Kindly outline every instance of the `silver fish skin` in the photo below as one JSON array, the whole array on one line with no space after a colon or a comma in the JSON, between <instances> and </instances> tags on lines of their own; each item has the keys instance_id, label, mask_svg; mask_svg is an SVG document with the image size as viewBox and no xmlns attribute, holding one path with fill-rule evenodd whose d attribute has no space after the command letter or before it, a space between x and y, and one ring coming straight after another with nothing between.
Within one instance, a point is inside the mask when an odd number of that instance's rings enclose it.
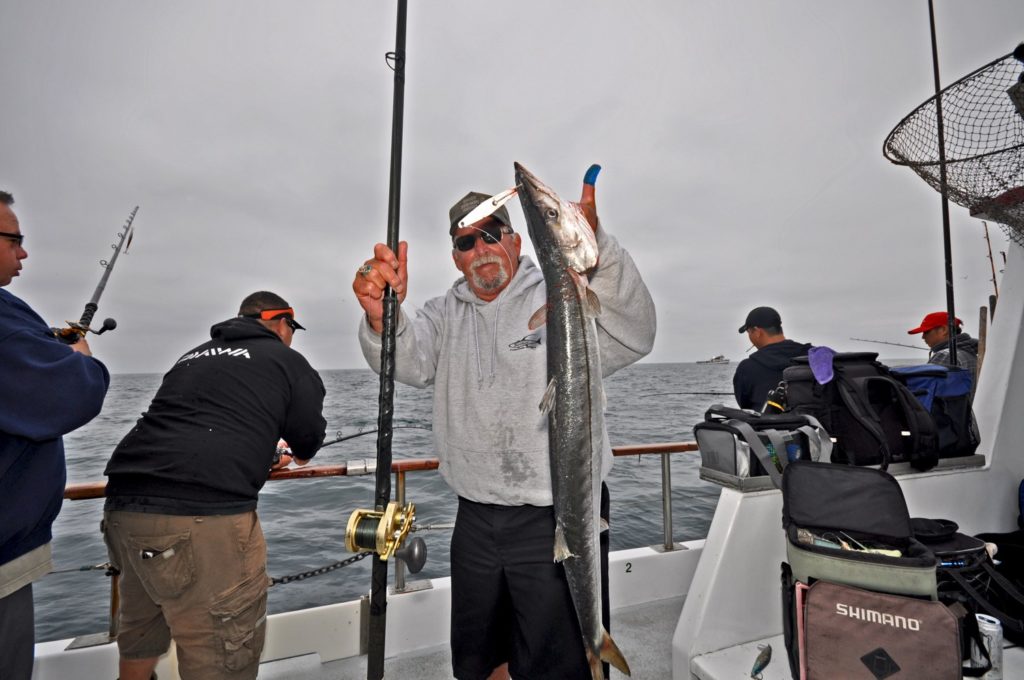
<instances>
[{"instance_id":1,"label":"silver fish skin","mask_svg":"<svg viewBox=\"0 0 1024 680\"><path fill-rule=\"evenodd\" d=\"M591 254L588 245L581 245L579 254L568 248L566 235L579 231L578 219L593 239L593 233L580 211L564 211L565 202L519 163L515 163L516 181L530 236L546 283L547 360L549 385L542 404L548 409L550 458L554 511L556 521L555 560L563 562L593 680L603 680L602 661L607 661L628 676L629 666L602 624L599 532L601 520L599 512L603 442L603 391L595 323L586 310L585 286L580 281L587 262L597 262L596 242ZM577 239L577 243L586 244L586 237Z\"/></svg>"},{"instance_id":2,"label":"silver fish skin","mask_svg":"<svg viewBox=\"0 0 1024 680\"><path fill-rule=\"evenodd\" d=\"M522 178L528 178L531 194L530 200L537 208L551 232L554 241L564 257L566 264L576 272L583 273L592 269L597 265L599 256L596 236L578 203L564 200L534 175L517 163L517 173L522 172ZM517 188L523 184L518 173L516 178ZM521 201L526 200L520 192Z\"/></svg>"}]
</instances>

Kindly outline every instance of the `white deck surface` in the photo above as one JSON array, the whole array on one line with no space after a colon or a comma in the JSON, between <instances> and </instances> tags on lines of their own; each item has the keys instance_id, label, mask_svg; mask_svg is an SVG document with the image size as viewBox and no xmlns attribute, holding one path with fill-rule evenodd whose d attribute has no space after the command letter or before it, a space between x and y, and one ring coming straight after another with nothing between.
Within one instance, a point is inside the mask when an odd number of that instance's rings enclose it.
<instances>
[{"instance_id":1,"label":"white deck surface","mask_svg":"<svg viewBox=\"0 0 1024 680\"><path fill-rule=\"evenodd\" d=\"M700 680L721 680L725 678L749 678L753 663L760 651L758 645L771 644L773 651L772 661L762 674L762 680L790 680L791 676L782 635L778 635L698 657L692 661L691 669ZM1002 680L1024 680L1024 648L1014 647L1004 649Z\"/></svg>"},{"instance_id":2,"label":"white deck surface","mask_svg":"<svg viewBox=\"0 0 1024 680\"><path fill-rule=\"evenodd\" d=\"M671 639L682 608L683 597L616 609L612 613L612 634L631 667L633 680L664 680L671 677ZM385 660L385 678L401 680L439 680L452 678L449 646L444 645L433 649ZM363 680L366 676L366 656L331 662L323 665L320 676L301 676L320 680ZM611 679L627 677L612 668ZM262 672L259 680L265 680Z\"/></svg>"}]
</instances>

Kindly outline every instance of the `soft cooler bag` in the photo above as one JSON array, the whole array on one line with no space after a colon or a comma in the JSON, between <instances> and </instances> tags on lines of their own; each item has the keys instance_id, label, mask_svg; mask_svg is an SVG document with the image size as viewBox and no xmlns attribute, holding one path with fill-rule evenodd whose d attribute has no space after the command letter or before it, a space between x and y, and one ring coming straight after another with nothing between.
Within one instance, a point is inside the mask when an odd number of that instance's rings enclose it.
<instances>
[{"instance_id":1,"label":"soft cooler bag","mask_svg":"<svg viewBox=\"0 0 1024 680\"><path fill-rule=\"evenodd\" d=\"M828 459L831 454L831 439L815 418L807 415L790 413L772 415L731 408L717 404L710 407L705 416L705 421L694 426L694 434L700 450L703 466L741 478L771 475L776 486L781 482L781 471L789 461Z\"/></svg>"},{"instance_id":2,"label":"soft cooler bag","mask_svg":"<svg viewBox=\"0 0 1024 680\"><path fill-rule=\"evenodd\" d=\"M786 468L782 481L783 503L783 524L787 537L787 557L795 580L809 584L815 580L824 580L877 591L937 599L936 556L915 538L904 496L897 480L884 471L845 465L796 461Z\"/></svg>"}]
</instances>

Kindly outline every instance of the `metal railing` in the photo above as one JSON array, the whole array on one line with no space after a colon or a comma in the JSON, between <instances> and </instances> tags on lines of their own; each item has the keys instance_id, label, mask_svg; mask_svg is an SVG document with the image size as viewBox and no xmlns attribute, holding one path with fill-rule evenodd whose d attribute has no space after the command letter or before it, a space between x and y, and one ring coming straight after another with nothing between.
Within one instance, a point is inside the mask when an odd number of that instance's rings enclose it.
<instances>
[{"instance_id":1,"label":"metal railing","mask_svg":"<svg viewBox=\"0 0 1024 680\"><path fill-rule=\"evenodd\" d=\"M695 442L674 442L657 444L642 444L613 447L613 455L617 457L657 455L661 456L661 481L663 528L663 550L668 551L674 550L671 498L672 489L670 455L677 453L686 453L699 451ZM351 460L345 464L297 467L273 471L269 477L269 481L344 476L360 476L376 473L376 459ZM392 461L391 470L395 476L395 496L400 506L405 505L406 473L435 470L440 466L437 458L419 459L401 459ZM73 501L104 498L106 482L69 483L65 489L64 498ZM405 591L405 571L400 561L396 561L395 580L395 591L400 592Z\"/></svg>"}]
</instances>

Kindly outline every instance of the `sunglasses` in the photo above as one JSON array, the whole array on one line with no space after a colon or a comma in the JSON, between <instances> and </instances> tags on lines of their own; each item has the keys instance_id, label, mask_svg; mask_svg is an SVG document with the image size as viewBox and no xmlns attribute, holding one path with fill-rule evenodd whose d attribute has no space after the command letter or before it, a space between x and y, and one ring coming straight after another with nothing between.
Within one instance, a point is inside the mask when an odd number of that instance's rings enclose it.
<instances>
[{"instance_id":1,"label":"sunglasses","mask_svg":"<svg viewBox=\"0 0 1024 680\"><path fill-rule=\"evenodd\" d=\"M288 326L294 331L299 330L305 330L305 327L294 320L294 312L293 308L287 308L285 309L267 309L257 313L241 315L250 318L258 318L264 320L275 320L283 318Z\"/></svg>"},{"instance_id":2,"label":"sunglasses","mask_svg":"<svg viewBox=\"0 0 1024 680\"><path fill-rule=\"evenodd\" d=\"M18 233L0 232L0 237L3 237L15 242L17 246L22 246L24 241L24 235Z\"/></svg>"},{"instance_id":3,"label":"sunglasses","mask_svg":"<svg viewBox=\"0 0 1024 680\"><path fill-rule=\"evenodd\" d=\"M453 245L458 251L466 252L474 248L477 238L480 237L486 244L494 244L500 242L505 234L509 234L513 233L511 227L498 223L479 228L479 233L473 233L461 236L453 239Z\"/></svg>"}]
</instances>

